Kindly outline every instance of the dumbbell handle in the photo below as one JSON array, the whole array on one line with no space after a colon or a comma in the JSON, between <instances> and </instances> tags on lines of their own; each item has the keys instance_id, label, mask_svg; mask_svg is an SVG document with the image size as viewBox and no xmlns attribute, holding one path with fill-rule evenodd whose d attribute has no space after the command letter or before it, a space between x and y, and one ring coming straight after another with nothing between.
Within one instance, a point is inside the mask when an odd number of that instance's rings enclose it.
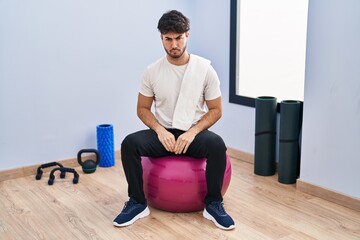
<instances>
[{"instance_id":1,"label":"dumbbell handle","mask_svg":"<svg viewBox=\"0 0 360 240\"><path fill-rule=\"evenodd\" d=\"M51 172L49 178L48 184L51 185L53 184L55 177L54 173L59 170L62 172L60 173L70 172L74 173L74 176L73 183L76 184L78 183L79 175L76 171L76 170L71 168L57 167L59 168L54 168Z\"/></svg>"}]
</instances>

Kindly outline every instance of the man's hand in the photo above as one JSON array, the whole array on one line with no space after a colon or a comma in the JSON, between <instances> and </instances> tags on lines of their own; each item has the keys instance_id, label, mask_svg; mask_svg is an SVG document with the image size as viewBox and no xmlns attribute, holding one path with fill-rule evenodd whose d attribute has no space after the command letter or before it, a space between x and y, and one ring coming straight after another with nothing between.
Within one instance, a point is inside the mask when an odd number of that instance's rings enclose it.
<instances>
[{"instance_id":1,"label":"man's hand","mask_svg":"<svg viewBox=\"0 0 360 240\"><path fill-rule=\"evenodd\" d=\"M187 149L194 139L196 135L197 134L193 131L189 130L190 131L185 132L179 136L177 140L175 145L174 152L176 154L186 153Z\"/></svg>"},{"instance_id":2,"label":"man's hand","mask_svg":"<svg viewBox=\"0 0 360 240\"><path fill-rule=\"evenodd\" d=\"M138 117L142 120L145 125L152 129L157 133L159 141L160 141L167 151L172 152L174 152L175 142L175 137L162 126L159 124L154 115L151 111L151 107L153 102L153 97L147 97L139 93L138 96L137 113Z\"/></svg>"},{"instance_id":3,"label":"man's hand","mask_svg":"<svg viewBox=\"0 0 360 240\"><path fill-rule=\"evenodd\" d=\"M175 145L174 152L176 154L186 153L187 150L189 146L192 142L197 134L202 131L209 128L210 127L221 118L222 112L222 103L221 96L217 98L212 100L207 100L206 102L208 109L208 111L202 118L198 123L193 126L187 131L178 137L178 138Z\"/></svg>"},{"instance_id":4,"label":"man's hand","mask_svg":"<svg viewBox=\"0 0 360 240\"><path fill-rule=\"evenodd\" d=\"M174 135L165 129L166 128L161 127L156 130L158 137L159 141L160 141L167 151L172 152L174 152L175 146L175 139Z\"/></svg>"}]
</instances>

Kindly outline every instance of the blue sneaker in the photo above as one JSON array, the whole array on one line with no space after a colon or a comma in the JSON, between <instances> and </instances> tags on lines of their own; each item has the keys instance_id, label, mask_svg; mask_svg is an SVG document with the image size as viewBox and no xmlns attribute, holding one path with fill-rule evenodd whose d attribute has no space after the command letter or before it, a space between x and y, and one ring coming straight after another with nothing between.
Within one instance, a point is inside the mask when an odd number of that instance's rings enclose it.
<instances>
[{"instance_id":1,"label":"blue sneaker","mask_svg":"<svg viewBox=\"0 0 360 240\"><path fill-rule=\"evenodd\" d=\"M135 201L134 199L130 198L130 200L126 202L124 207L120 214L114 219L113 224L114 226L119 227L124 227L132 224L137 220L141 218L143 218L149 215L150 214L149 207L148 209L146 202L145 204L141 204Z\"/></svg>"},{"instance_id":2,"label":"blue sneaker","mask_svg":"<svg viewBox=\"0 0 360 240\"><path fill-rule=\"evenodd\" d=\"M233 220L226 212L221 201L216 201L212 202L206 206L203 212L203 216L207 219L213 221L217 227L218 227L225 230L230 230L235 228L235 223Z\"/></svg>"}]
</instances>

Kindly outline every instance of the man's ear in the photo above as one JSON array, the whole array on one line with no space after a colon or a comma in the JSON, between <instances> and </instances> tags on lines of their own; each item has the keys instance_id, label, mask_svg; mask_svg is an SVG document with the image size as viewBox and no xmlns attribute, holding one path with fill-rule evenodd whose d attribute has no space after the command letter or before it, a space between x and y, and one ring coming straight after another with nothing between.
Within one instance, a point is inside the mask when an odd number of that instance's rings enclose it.
<instances>
[{"instance_id":1,"label":"man's ear","mask_svg":"<svg viewBox=\"0 0 360 240\"><path fill-rule=\"evenodd\" d=\"M185 35L188 39L189 36L189 31L185 33Z\"/></svg>"}]
</instances>

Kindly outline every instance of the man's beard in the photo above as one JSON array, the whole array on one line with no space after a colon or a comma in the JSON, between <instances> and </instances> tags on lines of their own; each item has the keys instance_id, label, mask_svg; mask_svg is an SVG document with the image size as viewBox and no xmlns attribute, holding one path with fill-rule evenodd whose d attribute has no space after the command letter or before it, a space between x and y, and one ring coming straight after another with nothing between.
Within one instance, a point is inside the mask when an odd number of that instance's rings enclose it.
<instances>
[{"instance_id":1,"label":"man's beard","mask_svg":"<svg viewBox=\"0 0 360 240\"><path fill-rule=\"evenodd\" d=\"M186 48L185 46L185 48L181 50L182 49L172 49L168 51L169 50L165 49L166 53L172 58L176 59L182 57L185 52ZM176 50L178 52L176 53L172 53L171 54L172 50Z\"/></svg>"}]
</instances>

